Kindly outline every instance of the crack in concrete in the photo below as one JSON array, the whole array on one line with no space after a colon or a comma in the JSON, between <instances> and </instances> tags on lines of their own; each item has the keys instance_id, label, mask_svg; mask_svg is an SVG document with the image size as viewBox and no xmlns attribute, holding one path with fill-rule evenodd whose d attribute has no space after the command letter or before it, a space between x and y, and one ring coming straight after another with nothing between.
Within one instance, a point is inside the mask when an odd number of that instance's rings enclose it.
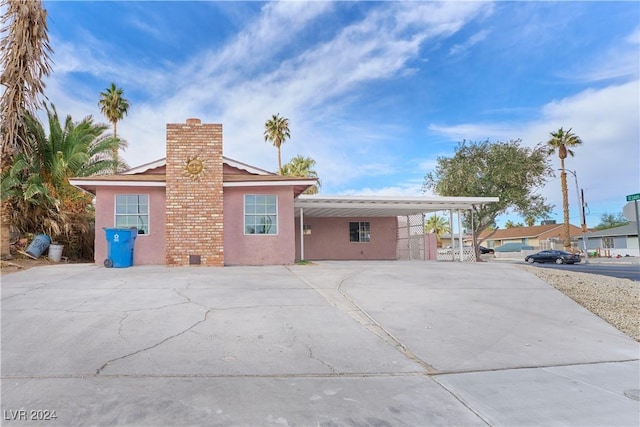
<instances>
[{"instance_id":1,"label":"crack in concrete","mask_svg":"<svg viewBox=\"0 0 640 427\"><path fill-rule=\"evenodd\" d=\"M122 335L123 325L124 327L124 322L128 317L128 312L124 311L123 313L122 311L122 316L119 322L119 325L118 334L123 340L128 342L128 340Z\"/></svg>"},{"instance_id":2,"label":"crack in concrete","mask_svg":"<svg viewBox=\"0 0 640 427\"><path fill-rule=\"evenodd\" d=\"M179 292L177 288L172 288L173 292L175 293L186 300L185 303L189 303L200 306L201 307L208 310L212 310L213 308L199 302L192 301L191 297L190 297Z\"/></svg>"},{"instance_id":3,"label":"crack in concrete","mask_svg":"<svg viewBox=\"0 0 640 427\"><path fill-rule=\"evenodd\" d=\"M293 308L298 307L302 308L307 307L323 307L323 305L309 304L293 304L289 305L285 304L265 304L263 305L243 306L239 306L219 308L211 308L217 311L242 310L247 309L254 309L270 307L275 308Z\"/></svg>"},{"instance_id":4,"label":"crack in concrete","mask_svg":"<svg viewBox=\"0 0 640 427\"><path fill-rule=\"evenodd\" d=\"M130 378L238 378L257 378L272 379L319 378L378 378L401 377L425 377L424 371L412 371L414 372L390 373L350 372L340 373L342 372L320 374L318 373L311 373L307 374L301 373L256 374L99 374L63 374L43 376L44 375L6 375L0 376L1 380L37 380L60 379L79 379L94 378L107 379Z\"/></svg>"},{"instance_id":5,"label":"crack in concrete","mask_svg":"<svg viewBox=\"0 0 640 427\"><path fill-rule=\"evenodd\" d=\"M435 383L439 386L447 393L451 396L468 410L475 415L483 422L488 426L493 426L483 415L481 415L479 411L471 407L471 406L464 398L438 381L438 379L432 376Z\"/></svg>"},{"instance_id":6,"label":"crack in concrete","mask_svg":"<svg viewBox=\"0 0 640 427\"><path fill-rule=\"evenodd\" d=\"M343 300L341 305L336 297L330 295L314 285L303 277L288 267L287 269L310 287L320 294L326 300L337 308L345 312L351 317L385 342L400 352L415 363L423 367L428 374L434 374L440 372L421 359L411 351L396 337L388 331L374 319L361 307L346 294L341 288L344 282L351 277L363 271L364 270L353 271L342 277L334 289L339 293ZM345 302L356 310L341 308Z\"/></svg>"},{"instance_id":7,"label":"crack in concrete","mask_svg":"<svg viewBox=\"0 0 640 427\"><path fill-rule=\"evenodd\" d=\"M78 311L76 309L86 304L90 301L106 297L109 297L120 292L120 290L113 290L115 291L109 293L93 297L94 298L89 298L77 305L70 308L70 309L64 311L74 312ZM79 311L77 312L81 312L83 311Z\"/></svg>"},{"instance_id":8,"label":"crack in concrete","mask_svg":"<svg viewBox=\"0 0 640 427\"><path fill-rule=\"evenodd\" d=\"M310 358L319 362L323 365L330 369L330 371L334 374L338 374L338 370L336 369L329 363L314 355L312 349L311 345L307 345L308 353Z\"/></svg>"},{"instance_id":9,"label":"crack in concrete","mask_svg":"<svg viewBox=\"0 0 640 427\"><path fill-rule=\"evenodd\" d=\"M25 291L21 293L15 294L7 297L1 298L0 297L0 301L4 301L18 296L24 296L28 293L33 291L41 289L49 285L50 284L46 283L38 287L32 288L30 288Z\"/></svg>"},{"instance_id":10,"label":"crack in concrete","mask_svg":"<svg viewBox=\"0 0 640 427\"><path fill-rule=\"evenodd\" d=\"M213 310L209 309L205 313L203 318L187 328L152 345L119 357L106 361L101 367L96 370L96 376L99 376L111 363L122 360L129 357L155 348L163 344L168 341L184 334L207 320L209 313Z\"/></svg>"},{"instance_id":11,"label":"crack in concrete","mask_svg":"<svg viewBox=\"0 0 640 427\"><path fill-rule=\"evenodd\" d=\"M0 301L2 301L19 296L23 296L30 292L44 288L67 280L72 278L86 274L86 270L75 274L69 275L54 281L48 282L36 287L27 289L27 290L21 293L2 298L0 298ZM96 267L88 271L93 271L102 267Z\"/></svg>"}]
</instances>

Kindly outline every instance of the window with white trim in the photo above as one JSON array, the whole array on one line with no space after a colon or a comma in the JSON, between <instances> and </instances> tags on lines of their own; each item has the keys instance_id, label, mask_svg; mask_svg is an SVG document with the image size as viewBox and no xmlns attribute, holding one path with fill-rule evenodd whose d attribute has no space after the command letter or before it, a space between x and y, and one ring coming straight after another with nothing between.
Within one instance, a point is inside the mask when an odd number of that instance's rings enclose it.
<instances>
[{"instance_id":1,"label":"window with white trim","mask_svg":"<svg viewBox=\"0 0 640 427\"><path fill-rule=\"evenodd\" d=\"M125 194L115 196L115 227L121 227L125 228L136 227L139 234L149 234L149 196L145 194Z\"/></svg>"},{"instance_id":2,"label":"window with white trim","mask_svg":"<svg viewBox=\"0 0 640 427\"><path fill-rule=\"evenodd\" d=\"M350 242L359 242L363 243L370 242L370 222L349 222L349 232Z\"/></svg>"},{"instance_id":3,"label":"window with white trim","mask_svg":"<svg viewBox=\"0 0 640 427\"><path fill-rule=\"evenodd\" d=\"M250 194L244 194L244 234L256 234L277 235L278 229L277 195Z\"/></svg>"}]
</instances>

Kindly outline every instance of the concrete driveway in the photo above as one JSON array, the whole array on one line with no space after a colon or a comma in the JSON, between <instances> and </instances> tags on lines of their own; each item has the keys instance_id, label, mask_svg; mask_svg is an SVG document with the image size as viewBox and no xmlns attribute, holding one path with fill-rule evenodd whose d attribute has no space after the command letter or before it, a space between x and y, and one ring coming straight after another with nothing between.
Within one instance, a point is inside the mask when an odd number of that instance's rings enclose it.
<instances>
[{"instance_id":1,"label":"concrete driveway","mask_svg":"<svg viewBox=\"0 0 640 427\"><path fill-rule=\"evenodd\" d=\"M95 265L62 265L42 267L3 276L1 286L2 425L308 425L335 426L527 425L634 426L640 425L640 345L531 274L507 264L487 263L394 262L325 262L303 266L200 268L137 267L109 270Z\"/></svg>"}]
</instances>

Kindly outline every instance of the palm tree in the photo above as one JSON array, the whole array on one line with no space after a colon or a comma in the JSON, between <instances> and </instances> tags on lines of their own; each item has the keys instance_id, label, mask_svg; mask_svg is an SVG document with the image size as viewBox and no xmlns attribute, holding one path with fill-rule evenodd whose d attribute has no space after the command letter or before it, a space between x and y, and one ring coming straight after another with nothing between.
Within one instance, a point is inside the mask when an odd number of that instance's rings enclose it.
<instances>
[{"instance_id":1,"label":"palm tree","mask_svg":"<svg viewBox=\"0 0 640 427\"><path fill-rule=\"evenodd\" d=\"M2 0L1 9L5 10L0 20L1 31L8 33L0 41L0 66L2 70L0 82L5 88L0 101L1 122L2 166L5 167L11 163L11 156L16 152L24 151L28 147L24 121L25 111L34 114L39 104L39 97L43 94L45 85L42 79L51 73L50 60L51 48L49 44L47 30L46 13L40 0Z\"/></svg>"},{"instance_id":2,"label":"palm tree","mask_svg":"<svg viewBox=\"0 0 640 427\"><path fill-rule=\"evenodd\" d=\"M285 141L286 139L290 138L289 122L288 118L280 117L278 113L265 122L265 129L264 134L265 142L271 141L278 151L278 173L281 174L282 165L281 160L281 146Z\"/></svg>"},{"instance_id":3,"label":"palm tree","mask_svg":"<svg viewBox=\"0 0 640 427\"><path fill-rule=\"evenodd\" d=\"M62 242L73 242L77 248L85 243L92 244L92 239L87 238L91 231L91 217L90 210L92 197L70 185L68 179L73 176L88 176L112 170L114 161L112 157L113 149L120 142L106 133L109 125L95 124L90 116L79 122L74 122L69 115L62 122L54 106L50 108L45 105L49 123L48 133L36 117L28 113L25 117L28 147L23 151L13 155L13 164L2 173L1 188L2 200L6 205L11 224L21 233L44 233ZM80 239L83 243L78 245Z\"/></svg>"},{"instance_id":4,"label":"palm tree","mask_svg":"<svg viewBox=\"0 0 640 427\"><path fill-rule=\"evenodd\" d=\"M100 93L100 99L98 104L101 109L101 111L113 126L113 137L117 139L117 122L123 118L128 113L129 105L129 101L123 97L123 89L116 87L115 83L111 83L111 86L104 91ZM118 173L119 162L118 153L119 148L127 146L124 142L116 147L114 147L113 155L114 163L114 167L113 174Z\"/></svg>"},{"instance_id":5,"label":"palm tree","mask_svg":"<svg viewBox=\"0 0 640 427\"><path fill-rule=\"evenodd\" d=\"M24 119L25 112L35 113L39 103L39 97L43 94L45 85L43 79L51 73L50 58L52 50L49 44L46 19L47 15L40 0L1 0L0 9L3 13L0 19L0 32L3 36L0 40L0 84L5 87L0 100L0 171L5 172L10 167L14 154L28 149ZM3 202L0 208L1 243L0 254L3 258L10 256L9 237L9 213Z\"/></svg>"},{"instance_id":6,"label":"palm tree","mask_svg":"<svg viewBox=\"0 0 640 427\"><path fill-rule=\"evenodd\" d=\"M524 218L525 224L529 227L533 227L535 224L536 217L529 215Z\"/></svg>"},{"instance_id":7,"label":"palm tree","mask_svg":"<svg viewBox=\"0 0 640 427\"><path fill-rule=\"evenodd\" d=\"M450 232L450 226L448 221L445 216L438 216L436 213L425 221L425 232L430 233L434 233L438 242L441 240L441 236L445 233Z\"/></svg>"},{"instance_id":8,"label":"palm tree","mask_svg":"<svg viewBox=\"0 0 640 427\"><path fill-rule=\"evenodd\" d=\"M318 178L317 172L313 168L317 162L309 157L304 157L301 155L297 155L288 163L282 166L280 170L281 175L301 177ZM317 194L321 185L319 179L314 186L308 188L303 194Z\"/></svg>"},{"instance_id":9,"label":"palm tree","mask_svg":"<svg viewBox=\"0 0 640 427\"><path fill-rule=\"evenodd\" d=\"M576 135L571 132L571 128L565 132L562 127L558 131L550 133L551 137L547 142L549 154L554 154L557 150L561 165L561 186L563 203L564 223L563 231L564 237L564 248L567 249L571 248L569 218L569 204L568 199L567 176L565 169L565 159L569 156L574 156L574 152L570 148L582 145L582 140Z\"/></svg>"},{"instance_id":10,"label":"palm tree","mask_svg":"<svg viewBox=\"0 0 640 427\"><path fill-rule=\"evenodd\" d=\"M511 220L507 220L505 223L505 228L510 229L508 228L524 227L524 224L522 223L515 223L515 222Z\"/></svg>"}]
</instances>

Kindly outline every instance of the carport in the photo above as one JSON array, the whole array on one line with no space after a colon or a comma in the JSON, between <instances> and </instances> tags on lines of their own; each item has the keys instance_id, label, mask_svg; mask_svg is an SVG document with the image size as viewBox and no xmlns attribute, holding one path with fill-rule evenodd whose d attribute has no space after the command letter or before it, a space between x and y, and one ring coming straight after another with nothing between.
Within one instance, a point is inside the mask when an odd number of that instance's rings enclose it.
<instances>
[{"instance_id":1,"label":"carport","mask_svg":"<svg viewBox=\"0 0 640 427\"><path fill-rule=\"evenodd\" d=\"M462 215L464 211L471 210L475 207L500 201L498 197L425 197L355 196L337 196L301 195L294 201L295 215L299 220L299 233L300 259L305 259L304 252L304 235L310 231L305 226L305 218L355 218L364 217L377 218L402 217L406 218L406 230L402 230L406 235L408 246L412 241L412 236L423 235L425 215L433 212L448 211L451 225L453 229L453 213L457 214L457 238L459 242L459 247L463 248ZM463 251L459 251L459 261L464 261ZM398 238L404 237L399 232Z\"/></svg>"}]
</instances>

